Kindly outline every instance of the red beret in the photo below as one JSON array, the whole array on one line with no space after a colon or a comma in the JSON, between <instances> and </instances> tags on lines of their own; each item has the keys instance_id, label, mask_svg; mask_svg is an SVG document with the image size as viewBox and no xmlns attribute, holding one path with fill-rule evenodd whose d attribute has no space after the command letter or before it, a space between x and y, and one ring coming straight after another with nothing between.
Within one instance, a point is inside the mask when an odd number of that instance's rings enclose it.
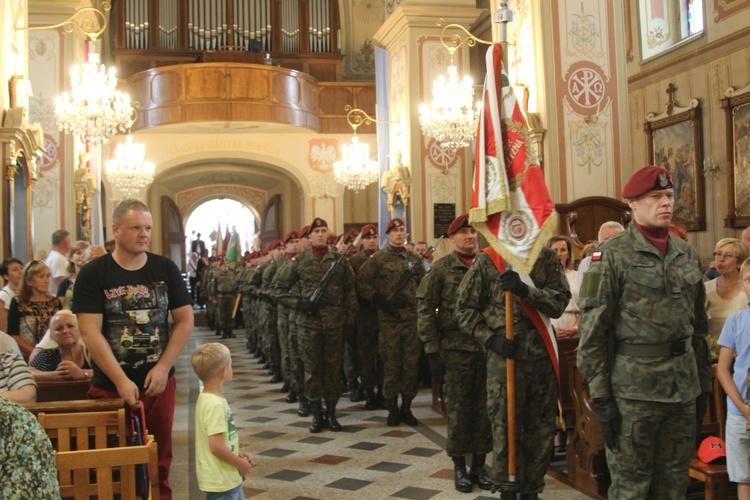
<instances>
[{"instance_id":1,"label":"red beret","mask_svg":"<svg viewBox=\"0 0 750 500\"><path fill-rule=\"evenodd\" d=\"M323 219L318 217L314 219L310 226L310 230L309 231L310 233L315 229L323 227L327 229L329 227L328 226L327 222Z\"/></svg>"},{"instance_id":2,"label":"red beret","mask_svg":"<svg viewBox=\"0 0 750 500\"><path fill-rule=\"evenodd\" d=\"M361 230L363 238L369 236L377 236L378 234L378 229L376 225L372 224L368 224L364 226L363 226L362 230Z\"/></svg>"},{"instance_id":3,"label":"red beret","mask_svg":"<svg viewBox=\"0 0 750 500\"><path fill-rule=\"evenodd\" d=\"M355 240L359 233L359 231L355 229L348 230L345 234L343 242L345 244L347 244Z\"/></svg>"},{"instance_id":4,"label":"red beret","mask_svg":"<svg viewBox=\"0 0 750 500\"><path fill-rule=\"evenodd\" d=\"M385 230L385 234L388 234L392 229L405 226L405 224L403 220L399 218L393 218L387 225Z\"/></svg>"},{"instance_id":5,"label":"red beret","mask_svg":"<svg viewBox=\"0 0 750 500\"><path fill-rule=\"evenodd\" d=\"M261 256L266 256L268 253L268 249L263 249L261 252Z\"/></svg>"},{"instance_id":6,"label":"red beret","mask_svg":"<svg viewBox=\"0 0 750 500\"><path fill-rule=\"evenodd\" d=\"M299 232L299 238L301 239L307 237L309 237L310 227L311 226L307 225L303 227L302 227Z\"/></svg>"},{"instance_id":7,"label":"red beret","mask_svg":"<svg viewBox=\"0 0 750 500\"><path fill-rule=\"evenodd\" d=\"M289 242L289 240L294 239L299 239L300 237L298 232L293 230L294 231L291 231L284 237L283 242L285 244Z\"/></svg>"},{"instance_id":8,"label":"red beret","mask_svg":"<svg viewBox=\"0 0 750 500\"><path fill-rule=\"evenodd\" d=\"M448 236L450 236L457 232L460 229L464 227L471 227L468 221L469 215L467 214L463 214L454 219L450 225L447 232Z\"/></svg>"},{"instance_id":9,"label":"red beret","mask_svg":"<svg viewBox=\"0 0 750 500\"><path fill-rule=\"evenodd\" d=\"M673 188L673 178L670 172L661 166L647 166L635 172L625 186L622 193L622 197L626 199L632 199L637 198L646 193L653 190L660 190Z\"/></svg>"},{"instance_id":10,"label":"red beret","mask_svg":"<svg viewBox=\"0 0 750 500\"><path fill-rule=\"evenodd\" d=\"M326 245L333 245L337 243L338 237L338 236L332 233L329 233L329 234L326 241Z\"/></svg>"},{"instance_id":11,"label":"red beret","mask_svg":"<svg viewBox=\"0 0 750 500\"><path fill-rule=\"evenodd\" d=\"M283 246L283 242L280 240L275 240L269 244L267 248L268 251L270 251Z\"/></svg>"}]
</instances>

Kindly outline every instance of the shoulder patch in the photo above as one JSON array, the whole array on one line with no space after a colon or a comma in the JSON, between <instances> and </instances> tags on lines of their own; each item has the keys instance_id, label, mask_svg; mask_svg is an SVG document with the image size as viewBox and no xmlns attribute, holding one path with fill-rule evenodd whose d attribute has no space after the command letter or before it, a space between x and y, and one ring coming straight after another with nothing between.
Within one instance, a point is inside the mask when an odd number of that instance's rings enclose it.
<instances>
[{"instance_id":1,"label":"shoulder patch","mask_svg":"<svg viewBox=\"0 0 750 500\"><path fill-rule=\"evenodd\" d=\"M596 251L592 253L592 262L594 262L601 261L603 252L601 251Z\"/></svg>"}]
</instances>

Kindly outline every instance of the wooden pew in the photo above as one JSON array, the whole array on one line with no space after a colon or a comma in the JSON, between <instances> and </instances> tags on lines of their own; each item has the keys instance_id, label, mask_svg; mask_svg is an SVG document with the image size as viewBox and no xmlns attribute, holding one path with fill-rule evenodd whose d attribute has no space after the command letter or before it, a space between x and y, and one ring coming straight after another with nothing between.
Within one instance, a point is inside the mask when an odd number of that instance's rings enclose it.
<instances>
[{"instance_id":1,"label":"wooden pew","mask_svg":"<svg viewBox=\"0 0 750 500\"><path fill-rule=\"evenodd\" d=\"M86 399L90 384L90 380L76 380L74 381L37 381L38 390L37 399L38 403L46 402L61 401L82 400Z\"/></svg>"},{"instance_id":2,"label":"wooden pew","mask_svg":"<svg viewBox=\"0 0 750 500\"><path fill-rule=\"evenodd\" d=\"M147 464L149 468L149 482L152 499L159 497L157 445L150 435L145 445L128 445L125 401L119 399L106 400L91 400L39 403L25 405L38 419L50 438L55 449L62 498L88 499L93 495L103 498L112 498L114 494L127 499L136 498L136 465Z\"/></svg>"}]
</instances>

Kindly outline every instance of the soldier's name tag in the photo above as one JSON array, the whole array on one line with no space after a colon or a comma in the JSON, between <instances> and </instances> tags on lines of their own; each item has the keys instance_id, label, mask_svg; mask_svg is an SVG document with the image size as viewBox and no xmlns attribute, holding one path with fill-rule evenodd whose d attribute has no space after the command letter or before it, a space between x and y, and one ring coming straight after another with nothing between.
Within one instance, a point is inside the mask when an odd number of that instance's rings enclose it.
<instances>
[{"instance_id":1,"label":"soldier's name tag","mask_svg":"<svg viewBox=\"0 0 750 500\"><path fill-rule=\"evenodd\" d=\"M596 251L592 253L592 262L596 262L601 261L602 257L602 251Z\"/></svg>"}]
</instances>

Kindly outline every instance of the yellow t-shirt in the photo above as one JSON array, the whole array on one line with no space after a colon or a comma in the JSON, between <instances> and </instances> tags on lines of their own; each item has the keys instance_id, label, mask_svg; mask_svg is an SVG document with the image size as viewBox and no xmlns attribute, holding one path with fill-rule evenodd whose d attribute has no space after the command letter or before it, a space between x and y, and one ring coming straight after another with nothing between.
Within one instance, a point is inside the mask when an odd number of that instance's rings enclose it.
<instances>
[{"instance_id":1,"label":"yellow t-shirt","mask_svg":"<svg viewBox=\"0 0 750 500\"><path fill-rule=\"evenodd\" d=\"M209 445L209 436L222 433L224 443L234 454L239 454L239 439L230 408L225 398L213 394L202 392L198 398L196 408L196 471L200 491L208 492L224 492L232 489L243 483L243 478L235 467L219 459L212 454Z\"/></svg>"}]
</instances>

